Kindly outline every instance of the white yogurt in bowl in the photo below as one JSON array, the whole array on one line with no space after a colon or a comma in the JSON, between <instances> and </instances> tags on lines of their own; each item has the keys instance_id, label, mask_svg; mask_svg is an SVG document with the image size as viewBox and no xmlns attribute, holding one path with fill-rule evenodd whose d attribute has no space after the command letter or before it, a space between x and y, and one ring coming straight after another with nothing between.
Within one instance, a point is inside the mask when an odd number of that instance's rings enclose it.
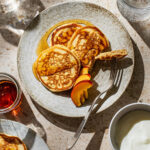
<instances>
[{"instance_id":1,"label":"white yogurt in bowl","mask_svg":"<svg viewBox=\"0 0 150 150\"><path fill-rule=\"evenodd\" d=\"M119 120L116 127L116 137L115 139L117 144L120 148L120 150L150 150L150 112L144 111L140 111L136 110L138 111L133 111L128 113Z\"/></svg>"},{"instance_id":2,"label":"white yogurt in bowl","mask_svg":"<svg viewBox=\"0 0 150 150\"><path fill-rule=\"evenodd\" d=\"M118 111L112 120L109 129L110 139L112 146L114 150L150 150L150 106L149 104L145 104L135 103L133 104L127 105L127 106Z\"/></svg>"}]
</instances>

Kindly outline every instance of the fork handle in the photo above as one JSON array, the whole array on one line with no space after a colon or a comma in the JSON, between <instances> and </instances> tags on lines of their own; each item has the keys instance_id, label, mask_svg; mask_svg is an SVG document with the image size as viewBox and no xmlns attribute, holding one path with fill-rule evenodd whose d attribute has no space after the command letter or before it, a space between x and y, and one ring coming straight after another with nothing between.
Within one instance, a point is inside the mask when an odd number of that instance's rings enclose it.
<instances>
[{"instance_id":1,"label":"fork handle","mask_svg":"<svg viewBox=\"0 0 150 150\"><path fill-rule=\"evenodd\" d=\"M100 94L97 96L97 97L92 103L88 111L84 117L82 121L75 134L72 139L71 144L71 146L66 150L71 150L76 143L80 136L84 127L85 126L88 119L90 115L93 110L94 106L99 98L104 92Z\"/></svg>"}]
</instances>

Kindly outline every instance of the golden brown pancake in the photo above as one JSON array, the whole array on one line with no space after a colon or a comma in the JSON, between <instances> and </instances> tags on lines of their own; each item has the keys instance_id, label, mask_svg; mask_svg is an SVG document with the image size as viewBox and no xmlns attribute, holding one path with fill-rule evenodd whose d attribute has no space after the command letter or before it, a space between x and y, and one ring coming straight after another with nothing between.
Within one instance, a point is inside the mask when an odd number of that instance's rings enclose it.
<instances>
[{"instance_id":1,"label":"golden brown pancake","mask_svg":"<svg viewBox=\"0 0 150 150\"><path fill-rule=\"evenodd\" d=\"M91 68L93 65L95 60L95 56L96 56L105 49L109 47L109 42L105 36L97 27L93 26L84 26L86 27L82 27L76 30L74 34L72 36L69 42L68 43L68 48L79 58L81 62L83 67L86 67L84 66Z\"/></svg>"},{"instance_id":2,"label":"golden brown pancake","mask_svg":"<svg viewBox=\"0 0 150 150\"><path fill-rule=\"evenodd\" d=\"M26 146L19 138L14 136L10 136L0 133L0 150L27 150Z\"/></svg>"},{"instance_id":3,"label":"golden brown pancake","mask_svg":"<svg viewBox=\"0 0 150 150\"><path fill-rule=\"evenodd\" d=\"M58 44L62 45L67 46L68 42L72 36L75 31L81 27L82 27L80 24L72 23L71 24L67 24L60 26L54 30L54 31L51 36L51 46L53 46L57 44Z\"/></svg>"},{"instance_id":4,"label":"golden brown pancake","mask_svg":"<svg viewBox=\"0 0 150 150\"><path fill-rule=\"evenodd\" d=\"M67 47L59 45L55 45L42 52L41 53L38 58L35 64L33 65L36 65L36 73L38 78L42 83L45 86L50 90L56 92L64 91L69 89L72 88L72 87L78 76L80 69L80 62L73 53L68 50Z\"/></svg>"}]
</instances>

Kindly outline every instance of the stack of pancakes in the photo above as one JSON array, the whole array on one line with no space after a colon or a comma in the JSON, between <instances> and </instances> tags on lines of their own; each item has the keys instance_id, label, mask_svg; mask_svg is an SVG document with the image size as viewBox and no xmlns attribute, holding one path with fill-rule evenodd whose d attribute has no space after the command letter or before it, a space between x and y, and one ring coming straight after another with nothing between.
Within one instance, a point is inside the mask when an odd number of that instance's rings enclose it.
<instances>
[{"instance_id":1,"label":"stack of pancakes","mask_svg":"<svg viewBox=\"0 0 150 150\"><path fill-rule=\"evenodd\" d=\"M47 49L41 52L36 61L34 64L35 71L34 71L39 81L46 87L50 90L54 92L58 92L68 90L72 88L76 80L79 75L81 66L82 67L88 67L90 70L94 64L96 56L97 56L102 52L109 47L109 42L105 35L96 27L94 26L83 26L79 24L73 23L69 23L71 24L67 24L60 26L53 31L50 38L50 48Z\"/></svg>"},{"instance_id":2,"label":"stack of pancakes","mask_svg":"<svg viewBox=\"0 0 150 150\"><path fill-rule=\"evenodd\" d=\"M9 136L5 134L2 134L1 132L0 137L0 150L27 150L26 145L17 137L13 136Z\"/></svg>"}]
</instances>

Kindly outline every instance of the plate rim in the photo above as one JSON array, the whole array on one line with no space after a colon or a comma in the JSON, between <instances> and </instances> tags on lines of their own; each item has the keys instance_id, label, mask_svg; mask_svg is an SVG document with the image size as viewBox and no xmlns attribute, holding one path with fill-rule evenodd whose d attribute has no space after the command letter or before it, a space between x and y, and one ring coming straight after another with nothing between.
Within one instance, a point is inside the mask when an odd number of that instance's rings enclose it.
<instances>
[{"instance_id":1,"label":"plate rim","mask_svg":"<svg viewBox=\"0 0 150 150\"><path fill-rule=\"evenodd\" d=\"M31 128L20 122L14 121L15 120L5 119L0 119L0 125L2 121L7 122L11 122L15 124L19 124L19 125L24 127L24 128L32 130L32 132L34 132L38 138L42 140L45 145L45 147L46 145L49 150L50 150L47 144L43 139L44 138L40 137L38 133L36 132ZM14 136L17 137L23 141L19 136ZM5 134L3 131L0 131L0 133L1 133ZM9 133L8 136L10 136ZM7 132L6 134L7 135ZM26 143L26 145L27 145L27 144Z\"/></svg>"},{"instance_id":2,"label":"plate rim","mask_svg":"<svg viewBox=\"0 0 150 150\"><path fill-rule=\"evenodd\" d=\"M106 110L118 101L118 100L123 94L127 88L132 78L133 73L135 64L135 57L133 44L129 33L125 27L122 23L112 12L100 5L95 3L83 1L77 1L71 2L71 1L69 2L60 2L56 4L52 5L39 13L40 14L36 16L32 21L36 19L39 15L42 15L51 9L54 9L52 8L57 7L63 5L72 4L70 3L74 4L78 4L82 3L87 4L90 6L92 5L101 9L106 12L118 21L121 26L126 33L127 35L127 37L129 41L132 46L133 52L133 56L134 56L132 60L133 62L132 67L130 72L131 72L130 80L129 78L127 85L126 83L125 89L118 97L115 101L116 102L111 103L108 107L104 108L99 111L96 112L96 114L97 114L105 110ZM84 114L74 115L69 115L68 113L68 115L60 113L60 112L48 109L46 106L42 105L41 104L39 101L36 101L33 95L30 91L30 90L27 89L21 77L19 63L20 60L19 59L20 47L22 40L24 36L24 34L23 34L20 39L18 46L17 57L17 67L20 80L22 85L26 92L27 92L34 102L35 102L43 108L50 112L55 113L53 114L57 115L70 118L75 118L84 117ZM28 29L28 28L29 27L25 28ZM26 31L25 29L24 33ZM29 25L30 27L30 24Z\"/></svg>"}]
</instances>

